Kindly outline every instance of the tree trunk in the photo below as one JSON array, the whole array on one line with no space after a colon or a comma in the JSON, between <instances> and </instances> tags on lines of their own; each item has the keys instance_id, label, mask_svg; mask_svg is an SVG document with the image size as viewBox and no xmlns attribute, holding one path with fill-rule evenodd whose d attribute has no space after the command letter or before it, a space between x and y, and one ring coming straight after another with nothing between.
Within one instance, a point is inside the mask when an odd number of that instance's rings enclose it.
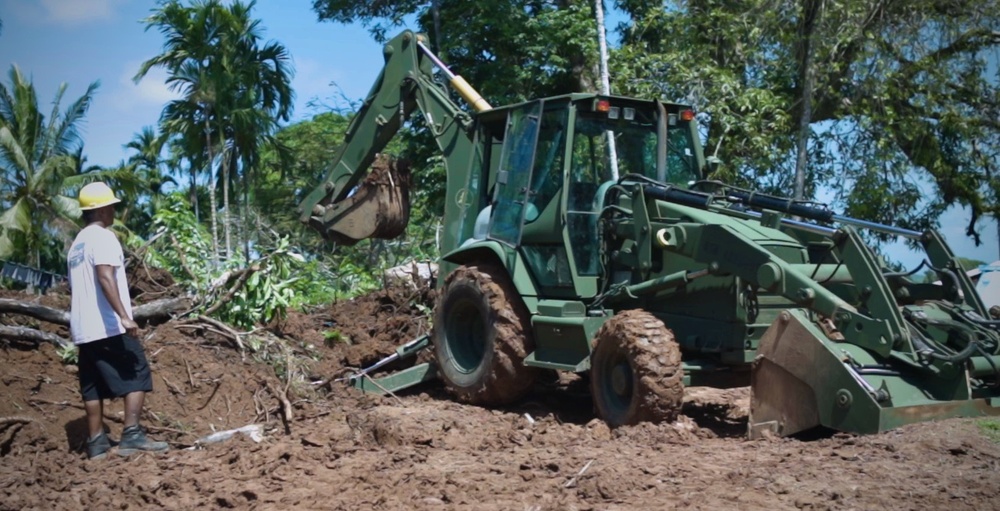
<instances>
[{"instance_id":1,"label":"tree trunk","mask_svg":"<svg viewBox=\"0 0 1000 511\"><path fill-rule=\"evenodd\" d=\"M802 47L801 65L802 69L800 75L803 79L801 86L801 98L802 104L797 145L797 154L794 185L794 199L799 200L804 199L805 189L806 168L808 161L808 142L809 138L812 112L812 99L815 77L813 66L813 38L821 13L823 0L803 0L802 7L802 19L800 23L800 35Z\"/></svg>"},{"instance_id":2,"label":"tree trunk","mask_svg":"<svg viewBox=\"0 0 1000 511\"><path fill-rule=\"evenodd\" d=\"M190 190L191 200L194 210L195 217L197 222L201 222L199 206L199 202L197 194L196 175L197 172L195 166L192 165L190 169L191 173L190 186Z\"/></svg>"},{"instance_id":3,"label":"tree trunk","mask_svg":"<svg viewBox=\"0 0 1000 511\"><path fill-rule=\"evenodd\" d=\"M221 154L222 166L223 194L223 226L225 241L225 259L232 258L231 219L229 202L230 160L230 156L231 150L227 150L227 143L225 138L223 138L222 150Z\"/></svg>"},{"instance_id":4,"label":"tree trunk","mask_svg":"<svg viewBox=\"0 0 1000 511\"><path fill-rule=\"evenodd\" d=\"M606 33L603 4L603 0L595 0L594 5L599 47L599 71L601 83L601 94L610 95L610 83L608 67L608 55L606 37ZM619 176L616 143L612 130L606 133L608 141L608 145L610 157L612 179L617 180Z\"/></svg>"},{"instance_id":5,"label":"tree trunk","mask_svg":"<svg viewBox=\"0 0 1000 511\"><path fill-rule=\"evenodd\" d=\"M217 266L219 259L219 253L217 215L217 203L215 194L216 188L216 177L213 168L214 157L211 142L211 134L210 125L206 114L205 124L206 136L206 148L208 160L207 166L210 179L210 219L212 234L212 245L213 249L212 258L212 262L213 266Z\"/></svg>"},{"instance_id":6,"label":"tree trunk","mask_svg":"<svg viewBox=\"0 0 1000 511\"><path fill-rule=\"evenodd\" d=\"M440 7L439 9L440 0L431 0L431 10L433 22L435 42L434 51L440 54L444 54L444 51L441 46L441 37L440 14Z\"/></svg>"},{"instance_id":7,"label":"tree trunk","mask_svg":"<svg viewBox=\"0 0 1000 511\"><path fill-rule=\"evenodd\" d=\"M243 245L245 261L250 262L250 239L251 233L249 219L249 213L250 207L249 200L250 182L252 177L251 174L252 168L244 163L242 176L243 190L243 206L241 211L242 215L241 227L243 235Z\"/></svg>"}]
</instances>

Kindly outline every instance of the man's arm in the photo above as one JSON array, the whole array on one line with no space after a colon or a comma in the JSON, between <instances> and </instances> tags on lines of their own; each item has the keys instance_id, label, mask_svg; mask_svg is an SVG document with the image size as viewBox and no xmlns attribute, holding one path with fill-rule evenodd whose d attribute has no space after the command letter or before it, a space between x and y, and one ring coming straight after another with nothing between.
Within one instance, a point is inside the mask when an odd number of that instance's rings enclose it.
<instances>
[{"instance_id":1,"label":"man's arm","mask_svg":"<svg viewBox=\"0 0 1000 511\"><path fill-rule=\"evenodd\" d=\"M136 322L129 317L123 304L118 289L116 280L114 276L114 266L108 265L96 265L95 268L100 286L108 302L114 311L119 317L128 335L135 336L138 334L138 326Z\"/></svg>"}]
</instances>

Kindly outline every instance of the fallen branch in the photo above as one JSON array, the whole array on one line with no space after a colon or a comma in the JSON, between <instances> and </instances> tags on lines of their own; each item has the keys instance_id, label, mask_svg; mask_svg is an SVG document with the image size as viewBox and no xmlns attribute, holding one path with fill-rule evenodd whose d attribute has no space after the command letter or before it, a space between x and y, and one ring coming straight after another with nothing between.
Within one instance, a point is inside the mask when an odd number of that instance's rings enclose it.
<instances>
[{"instance_id":1,"label":"fallen branch","mask_svg":"<svg viewBox=\"0 0 1000 511\"><path fill-rule=\"evenodd\" d=\"M190 366L186 358L184 361L186 370L189 380L190 385L192 389L197 389L198 387L195 382L192 373Z\"/></svg>"},{"instance_id":2,"label":"fallen branch","mask_svg":"<svg viewBox=\"0 0 1000 511\"><path fill-rule=\"evenodd\" d=\"M173 247L180 261L182 267L191 278L193 282L198 283L200 280L187 264L187 260L183 250L179 244L175 236L171 233L170 238Z\"/></svg>"},{"instance_id":3,"label":"fallen branch","mask_svg":"<svg viewBox=\"0 0 1000 511\"><path fill-rule=\"evenodd\" d=\"M177 297L158 300L137 306L133 308L133 319L138 322L150 321L156 319L168 319L172 314L189 308L191 303L191 299L187 297Z\"/></svg>"},{"instance_id":4,"label":"fallen branch","mask_svg":"<svg viewBox=\"0 0 1000 511\"><path fill-rule=\"evenodd\" d=\"M169 380L168 380L166 376L161 374L160 376L163 381L167 386L175 395L179 395L186 398L186 393L184 392Z\"/></svg>"},{"instance_id":5,"label":"fallen branch","mask_svg":"<svg viewBox=\"0 0 1000 511\"><path fill-rule=\"evenodd\" d=\"M155 234L129 255L125 262L125 267L131 267L131 263L135 260L142 260L150 245L153 243L167 232L166 227L160 227Z\"/></svg>"},{"instance_id":6,"label":"fallen branch","mask_svg":"<svg viewBox=\"0 0 1000 511\"><path fill-rule=\"evenodd\" d=\"M285 393L276 391L269 381L263 381L268 389L281 403L282 419L286 435L291 434L290 423L293 419L291 403L289 401Z\"/></svg>"},{"instance_id":7,"label":"fallen branch","mask_svg":"<svg viewBox=\"0 0 1000 511\"><path fill-rule=\"evenodd\" d=\"M212 392L204 404L200 406L197 410L200 411L207 407L215 397L218 391L221 386L221 378L216 384Z\"/></svg>"},{"instance_id":8,"label":"fallen branch","mask_svg":"<svg viewBox=\"0 0 1000 511\"><path fill-rule=\"evenodd\" d=\"M5 427L9 425L16 424L22 424L35 423L38 421L32 418L19 416L11 416L9 417L0 417L0 428Z\"/></svg>"},{"instance_id":9,"label":"fallen branch","mask_svg":"<svg viewBox=\"0 0 1000 511\"><path fill-rule=\"evenodd\" d=\"M259 264L256 264L227 276L226 282L234 276L238 275L236 282L231 286L223 297L217 301L203 313L205 317L215 312L225 304L230 301L243 286L252 274L260 270Z\"/></svg>"},{"instance_id":10,"label":"fallen branch","mask_svg":"<svg viewBox=\"0 0 1000 511\"><path fill-rule=\"evenodd\" d=\"M221 330L221 332L217 332L232 339L241 352L241 356L245 352L245 348L242 342L240 333L236 331L224 323L204 315L200 315L187 322L189 323L202 322Z\"/></svg>"},{"instance_id":11,"label":"fallen branch","mask_svg":"<svg viewBox=\"0 0 1000 511\"><path fill-rule=\"evenodd\" d=\"M26 327L0 325L0 338L13 340L30 341L38 343L47 342L59 347L67 347L71 345L71 342L57 335Z\"/></svg>"},{"instance_id":12,"label":"fallen branch","mask_svg":"<svg viewBox=\"0 0 1000 511\"><path fill-rule=\"evenodd\" d=\"M38 304L6 298L0 298L0 313L11 313L20 314L68 327L70 323L70 314L66 311ZM158 300L134 307L133 312L133 320L141 322L169 317L172 313L184 310L190 306L191 298L182 297Z\"/></svg>"},{"instance_id":13,"label":"fallen branch","mask_svg":"<svg viewBox=\"0 0 1000 511\"><path fill-rule=\"evenodd\" d=\"M365 378L371 383L388 395L396 399L396 400L401 406L405 403L397 395L390 390L380 384L367 373L364 373L363 376Z\"/></svg>"},{"instance_id":14,"label":"fallen branch","mask_svg":"<svg viewBox=\"0 0 1000 511\"><path fill-rule=\"evenodd\" d=\"M0 313L12 313L30 316L41 320L66 326L70 324L70 317L69 312L30 302L26 302L7 298L0 298Z\"/></svg>"}]
</instances>

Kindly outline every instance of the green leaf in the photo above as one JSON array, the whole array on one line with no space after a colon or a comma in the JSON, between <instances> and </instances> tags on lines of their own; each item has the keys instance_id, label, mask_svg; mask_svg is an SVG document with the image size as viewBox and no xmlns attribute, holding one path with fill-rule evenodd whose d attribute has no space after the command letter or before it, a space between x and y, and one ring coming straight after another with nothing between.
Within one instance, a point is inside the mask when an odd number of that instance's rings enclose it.
<instances>
[{"instance_id":1,"label":"green leaf","mask_svg":"<svg viewBox=\"0 0 1000 511\"><path fill-rule=\"evenodd\" d=\"M29 200L24 196L16 201L13 206L0 214L0 228L25 232L31 228L31 209Z\"/></svg>"}]
</instances>

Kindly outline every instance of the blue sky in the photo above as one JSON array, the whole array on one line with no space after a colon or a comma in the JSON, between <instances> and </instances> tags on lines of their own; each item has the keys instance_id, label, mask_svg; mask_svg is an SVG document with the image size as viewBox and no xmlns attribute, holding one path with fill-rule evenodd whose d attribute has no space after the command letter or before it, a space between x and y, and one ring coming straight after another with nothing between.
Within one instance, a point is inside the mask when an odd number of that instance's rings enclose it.
<instances>
[{"instance_id":1,"label":"blue sky","mask_svg":"<svg viewBox=\"0 0 1000 511\"><path fill-rule=\"evenodd\" d=\"M162 47L163 37L155 30L147 32L141 22L155 5L153 0L0 0L0 17L4 25L0 40L0 63L4 83L12 63L33 79L45 112L61 82L68 84L64 105L81 95L89 83L98 80L102 82L84 124L85 153L89 164L113 165L128 156L123 147L142 127L155 125L164 104L175 96L164 85L165 74L156 69L137 85L131 81L141 62L158 54ZM356 101L365 97L382 64L381 48L360 25L346 25L317 21L309 0L258 0L255 14L266 29L265 38L281 41L293 57L295 72L293 86L296 92L294 121L308 118L324 109L307 105L312 101L331 106L346 107L345 98ZM984 245L976 248L964 233L968 215L956 207L942 218L942 232L955 251L962 256L989 262L998 259L998 241L995 221L981 221ZM892 249L891 255L911 267L919 262L919 257L898 246Z\"/></svg>"},{"instance_id":2,"label":"blue sky","mask_svg":"<svg viewBox=\"0 0 1000 511\"><path fill-rule=\"evenodd\" d=\"M84 135L88 164L113 165L127 155L121 146L145 125L155 125L165 103L175 97L164 84L165 73L155 69L137 85L131 81L141 62L158 54L162 48L163 36L154 29L147 32L141 22L156 4L151 0L0 0L0 17L4 24L0 40L0 64L5 82L11 64L16 63L24 73L32 77L42 103L50 103L60 83L66 82L69 86L64 104L81 95L89 83L99 79L101 83L86 120ZM317 111L306 106L310 100L318 99L332 105L341 92L330 84L334 81L348 98L359 99L366 94L382 62L380 48L362 27L317 22L308 0L260 0L254 14L263 20L266 38L278 40L287 47L294 60L295 120L306 118Z\"/></svg>"}]
</instances>

